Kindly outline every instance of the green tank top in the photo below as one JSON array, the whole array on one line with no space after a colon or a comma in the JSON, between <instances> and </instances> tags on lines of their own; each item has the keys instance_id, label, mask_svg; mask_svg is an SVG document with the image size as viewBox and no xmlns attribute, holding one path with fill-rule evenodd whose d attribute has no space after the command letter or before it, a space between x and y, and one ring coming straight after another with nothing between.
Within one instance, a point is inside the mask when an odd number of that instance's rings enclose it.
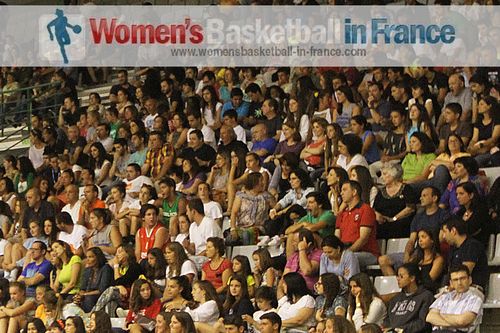
<instances>
[{"instance_id":1,"label":"green tank top","mask_svg":"<svg viewBox=\"0 0 500 333\"><path fill-rule=\"evenodd\" d=\"M167 200L163 200L162 204L163 214L163 218L162 220L164 225L168 228L169 226L170 218L176 216L177 216L178 206L180 196L178 193L172 206L169 205Z\"/></svg>"}]
</instances>

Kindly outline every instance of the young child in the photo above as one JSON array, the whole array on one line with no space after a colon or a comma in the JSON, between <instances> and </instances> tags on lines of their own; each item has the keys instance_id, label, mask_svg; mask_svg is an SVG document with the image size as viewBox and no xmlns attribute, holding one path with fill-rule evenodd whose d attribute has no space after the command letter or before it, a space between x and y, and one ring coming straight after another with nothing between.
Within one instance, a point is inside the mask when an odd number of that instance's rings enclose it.
<instances>
[{"instance_id":1,"label":"young child","mask_svg":"<svg viewBox=\"0 0 500 333\"><path fill-rule=\"evenodd\" d=\"M261 248L253 252L252 257L254 261L255 265L254 272L254 277L257 287L262 286L276 287L278 282L277 272L272 266L272 262L271 257L269 251L265 248Z\"/></svg>"},{"instance_id":2,"label":"young child","mask_svg":"<svg viewBox=\"0 0 500 333\"><path fill-rule=\"evenodd\" d=\"M41 319L45 326L48 326L46 308L44 303L44 299L45 293L49 290L49 286L47 285L41 285L36 287L35 292L35 297L37 305L38 305L35 311L35 317Z\"/></svg>"},{"instance_id":3,"label":"young child","mask_svg":"<svg viewBox=\"0 0 500 333\"><path fill-rule=\"evenodd\" d=\"M178 216L179 226L179 232L173 241L183 244L183 242L189 235L190 222L186 215L180 215Z\"/></svg>"},{"instance_id":4,"label":"young child","mask_svg":"<svg viewBox=\"0 0 500 333\"><path fill-rule=\"evenodd\" d=\"M253 317L249 315L243 315L242 319L249 324L249 333L259 333L258 326L261 316L269 312L275 312L278 305L276 294L273 288L265 286L257 288L255 295L255 300L256 306L259 310L254 313Z\"/></svg>"},{"instance_id":5,"label":"young child","mask_svg":"<svg viewBox=\"0 0 500 333\"><path fill-rule=\"evenodd\" d=\"M246 279L249 297L253 298L255 290L255 280L252 274L251 267L249 261L247 257L242 255L236 255L232 261L232 265L233 273L240 276L245 279ZM228 287L231 281L230 278L228 281Z\"/></svg>"}]
</instances>

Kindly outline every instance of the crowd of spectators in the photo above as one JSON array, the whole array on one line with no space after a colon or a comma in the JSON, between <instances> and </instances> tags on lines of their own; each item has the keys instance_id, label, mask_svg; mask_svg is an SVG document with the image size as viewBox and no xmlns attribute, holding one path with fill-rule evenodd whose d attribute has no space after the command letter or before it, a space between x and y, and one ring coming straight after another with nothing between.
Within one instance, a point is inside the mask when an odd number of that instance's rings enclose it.
<instances>
[{"instance_id":1,"label":"crowd of spectators","mask_svg":"<svg viewBox=\"0 0 500 333\"><path fill-rule=\"evenodd\" d=\"M36 93L35 108L52 108L52 112L34 112L30 120L30 148L24 156L6 155L0 170L0 260L3 276L0 280L0 333L13 333L24 327L32 332L110 331L109 317L125 317L124 329L134 332L223 333L229 330L274 333L284 330L292 332L431 332L474 332L481 322L489 274L485 245L498 230L499 183L489 184L481 168L500 166L500 79L498 68L433 68L427 67L353 68L213 68L139 68L131 78L128 70L118 70L118 82L111 87L108 98L92 92L84 106L77 93L73 69L15 69L3 71L10 82L59 82ZM383 275L395 275L402 292L380 296L369 277L369 266L378 264ZM379 239L408 238L404 252L381 255ZM243 245L259 245L251 257L230 255L225 249ZM272 258L269 248L283 250Z\"/></svg>"}]
</instances>

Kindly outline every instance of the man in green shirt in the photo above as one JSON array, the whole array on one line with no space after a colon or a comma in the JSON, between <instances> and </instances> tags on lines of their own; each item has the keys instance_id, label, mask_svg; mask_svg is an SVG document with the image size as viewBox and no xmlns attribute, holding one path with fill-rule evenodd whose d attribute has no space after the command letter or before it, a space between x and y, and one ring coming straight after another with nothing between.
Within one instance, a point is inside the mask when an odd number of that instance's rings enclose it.
<instances>
[{"instance_id":1,"label":"man in green shirt","mask_svg":"<svg viewBox=\"0 0 500 333\"><path fill-rule=\"evenodd\" d=\"M308 213L297 222L286 229L285 234L289 236L288 239L292 239L291 235L300 229L303 228L310 230L311 232L319 234L321 238L334 233L335 217L329 209L330 207L329 203L325 195L319 192L311 192L306 196L307 202L307 209ZM287 246L289 245L289 241L287 241Z\"/></svg>"}]
</instances>

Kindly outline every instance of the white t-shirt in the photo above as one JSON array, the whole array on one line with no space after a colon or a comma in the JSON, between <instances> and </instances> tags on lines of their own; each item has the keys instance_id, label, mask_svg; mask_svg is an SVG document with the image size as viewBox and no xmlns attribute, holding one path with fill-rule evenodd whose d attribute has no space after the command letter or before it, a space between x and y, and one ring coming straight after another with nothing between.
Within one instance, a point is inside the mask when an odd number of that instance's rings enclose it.
<instances>
[{"instance_id":1,"label":"white t-shirt","mask_svg":"<svg viewBox=\"0 0 500 333\"><path fill-rule=\"evenodd\" d=\"M367 162L363 155L359 154L357 154L351 159L350 163L347 164L347 159L345 155L340 154L337 161L337 165L343 168L344 170L349 171L350 168L357 165L365 166L367 168L369 167Z\"/></svg>"},{"instance_id":2,"label":"white t-shirt","mask_svg":"<svg viewBox=\"0 0 500 333\"><path fill-rule=\"evenodd\" d=\"M144 184L150 185L152 186L153 184L150 178L142 175L141 175L136 178L132 180L128 181L130 180L125 179L122 181L126 184L126 188L127 198L132 199L129 195L131 193L139 193L141 188Z\"/></svg>"},{"instance_id":3,"label":"white t-shirt","mask_svg":"<svg viewBox=\"0 0 500 333\"><path fill-rule=\"evenodd\" d=\"M236 135L237 140L242 142L246 144L247 143L246 136L246 132L244 128L240 125L235 126L233 129Z\"/></svg>"},{"instance_id":4,"label":"white t-shirt","mask_svg":"<svg viewBox=\"0 0 500 333\"><path fill-rule=\"evenodd\" d=\"M215 124L215 120L211 110L207 108L204 108L203 110L203 114L205 121L208 126L212 126ZM216 104L216 110L218 109L222 109L223 106L222 103L218 102Z\"/></svg>"},{"instance_id":5,"label":"white t-shirt","mask_svg":"<svg viewBox=\"0 0 500 333\"><path fill-rule=\"evenodd\" d=\"M37 148L33 145L31 145L28 152L29 159L31 160L34 168L36 169L43 165L43 153L45 149L45 147L43 147L39 149Z\"/></svg>"},{"instance_id":6,"label":"white t-shirt","mask_svg":"<svg viewBox=\"0 0 500 333\"><path fill-rule=\"evenodd\" d=\"M301 309L305 308L309 308L314 309L315 307L315 299L309 295L305 295L300 298L296 303L292 304L289 302L287 296L283 296L278 302L278 307L277 312L283 321L295 317ZM313 324L314 320L314 313L311 316L303 326L309 327Z\"/></svg>"},{"instance_id":7,"label":"white t-shirt","mask_svg":"<svg viewBox=\"0 0 500 333\"><path fill-rule=\"evenodd\" d=\"M191 310L190 308L186 308L185 312L187 312L192 318L194 322L202 322L211 325L215 324L217 322L219 315L219 311L216 302L211 300L200 305L195 309Z\"/></svg>"},{"instance_id":8,"label":"white t-shirt","mask_svg":"<svg viewBox=\"0 0 500 333\"><path fill-rule=\"evenodd\" d=\"M87 235L88 230L84 226L76 224L75 223L73 230L74 231L70 234L64 231L61 231L58 236L58 239L67 243L75 250L79 249L81 246L83 242L83 238Z\"/></svg>"},{"instance_id":9,"label":"white t-shirt","mask_svg":"<svg viewBox=\"0 0 500 333\"><path fill-rule=\"evenodd\" d=\"M204 211L205 215L215 220L215 219L222 218L223 214L221 205L215 201L211 201L207 203L202 204L204 205Z\"/></svg>"},{"instance_id":10,"label":"white t-shirt","mask_svg":"<svg viewBox=\"0 0 500 333\"><path fill-rule=\"evenodd\" d=\"M198 255L206 249L206 240L211 237L222 237L222 233L221 229L217 223L212 219L206 216L205 216L199 225L195 222L191 223L189 231L190 242L195 244L195 254Z\"/></svg>"},{"instance_id":11,"label":"white t-shirt","mask_svg":"<svg viewBox=\"0 0 500 333\"><path fill-rule=\"evenodd\" d=\"M153 127L155 118L159 115L158 114L154 114L154 115L149 114L145 117L144 122L144 124L147 130L151 132L152 130L153 132Z\"/></svg>"},{"instance_id":12,"label":"white t-shirt","mask_svg":"<svg viewBox=\"0 0 500 333\"><path fill-rule=\"evenodd\" d=\"M72 208L69 203L64 206L61 211L62 212L66 212L70 214L73 222L75 224L79 223L78 222L80 209L81 207L81 202L79 199L73 206Z\"/></svg>"},{"instance_id":13,"label":"white t-shirt","mask_svg":"<svg viewBox=\"0 0 500 333\"><path fill-rule=\"evenodd\" d=\"M181 266L181 271L180 276L185 276L191 274L193 274L193 280L196 280L197 278L197 272L196 265L190 260L186 260ZM170 272L170 266L167 266L166 271L166 276L168 279Z\"/></svg>"},{"instance_id":14,"label":"white t-shirt","mask_svg":"<svg viewBox=\"0 0 500 333\"><path fill-rule=\"evenodd\" d=\"M276 312L277 310L273 308L272 309L265 311L260 310L256 311L253 315L253 319L258 323L260 322L260 319L262 315L272 312ZM249 328L249 333L260 333L260 332L256 326L250 325Z\"/></svg>"}]
</instances>

